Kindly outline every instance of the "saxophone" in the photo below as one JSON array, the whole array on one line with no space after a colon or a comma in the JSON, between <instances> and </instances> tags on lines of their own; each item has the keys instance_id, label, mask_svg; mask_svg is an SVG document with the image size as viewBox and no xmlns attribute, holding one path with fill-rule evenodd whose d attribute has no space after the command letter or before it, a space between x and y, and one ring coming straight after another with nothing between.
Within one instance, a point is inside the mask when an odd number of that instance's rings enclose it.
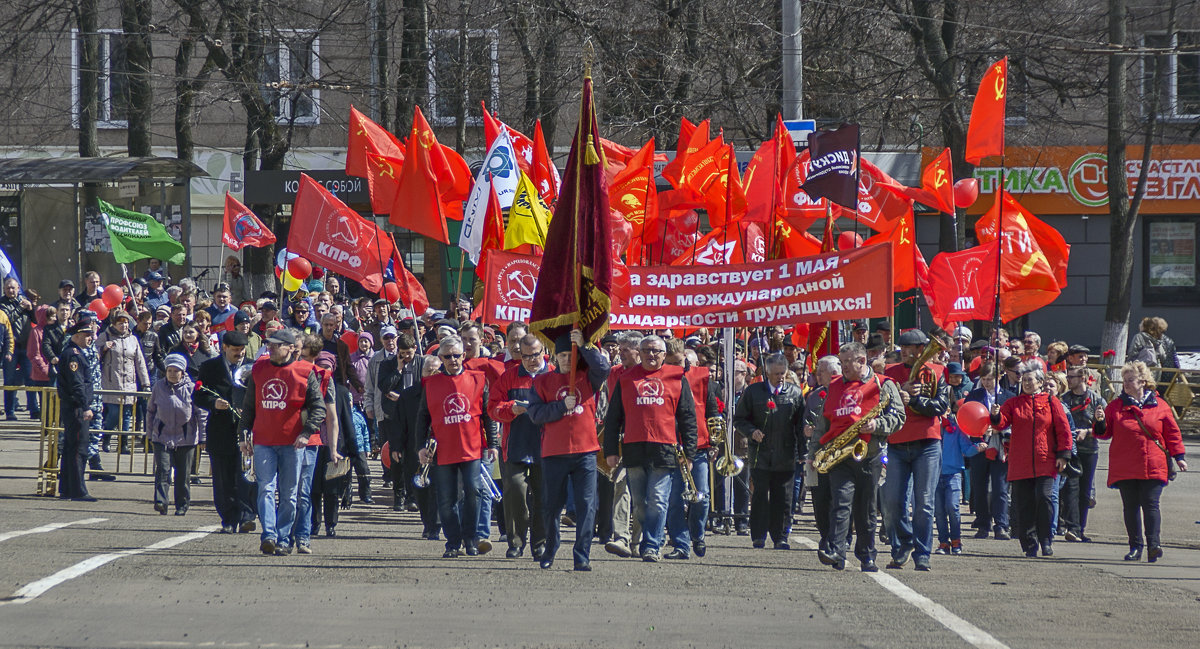
<instances>
[{"instance_id":1,"label":"saxophone","mask_svg":"<svg viewBox=\"0 0 1200 649\"><path fill-rule=\"evenodd\" d=\"M868 449L868 443L859 438L861 429L869 422L877 418L890 403L890 397L888 392L881 390L879 403L860 419L828 443L820 448L814 455L813 464L818 473L827 474L833 467L850 457L857 462L861 461Z\"/></svg>"}]
</instances>

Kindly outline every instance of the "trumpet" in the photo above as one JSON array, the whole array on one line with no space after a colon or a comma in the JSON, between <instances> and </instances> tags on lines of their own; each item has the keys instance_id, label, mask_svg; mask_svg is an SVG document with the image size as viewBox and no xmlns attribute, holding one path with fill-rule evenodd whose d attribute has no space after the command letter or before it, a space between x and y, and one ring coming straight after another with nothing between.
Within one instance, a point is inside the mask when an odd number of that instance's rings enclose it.
<instances>
[{"instance_id":1,"label":"trumpet","mask_svg":"<svg viewBox=\"0 0 1200 649\"><path fill-rule=\"evenodd\" d=\"M425 488L430 484L429 473L434 461L434 457L436 453L437 445L436 439L431 437L424 447L429 457L429 461L421 467L420 472L413 479L414 485L418 488Z\"/></svg>"},{"instance_id":2,"label":"trumpet","mask_svg":"<svg viewBox=\"0 0 1200 649\"><path fill-rule=\"evenodd\" d=\"M682 493L682 498L685 502L694 503L702 502L705 496L699 492L693 476L688 468L686 455L682 445L675 445L675 452L681 475L684 481L684 487Z\"/></svg>"}]
</instances>

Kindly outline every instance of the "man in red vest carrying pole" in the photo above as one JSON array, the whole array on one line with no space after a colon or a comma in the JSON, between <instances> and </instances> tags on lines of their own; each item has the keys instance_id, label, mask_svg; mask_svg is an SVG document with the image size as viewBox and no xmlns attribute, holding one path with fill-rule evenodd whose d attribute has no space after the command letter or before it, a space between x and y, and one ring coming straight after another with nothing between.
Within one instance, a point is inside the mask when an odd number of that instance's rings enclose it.
<instances>
[{"instance_id":1,"label":"man in red vest carrying pole","mask_svg":"<svg viewBox=\"0 0 1200 649\"><path fill-rule=\"evenodd\" d=\"M486 453L489 462L495 462L499 440L494 425L487 417L487 380L484 373L465 369L463 341L458 336L452 335L441 340L437 353L443 364L441 372L423 380L425 397L419 405L415 432L422 447L432 434L438 445L432 457L423 447L419 455L422 465L437 460L433 472L437 490L438 508L446 539L444 558L456 558L464 552L471 556L479 555L477 523L480 509L479 497L483 486L479 463ZM462 507L457 507L460 482L463 494Z\"/></svg>"},{"instance_id":2,"label":"man in red vest carrying pole","mask_svg":"<svg viewBox=\"0 0 1200 649\"><path fill-rule=\"evenodd\" d=\"M290 540L295 520L301 458L310 438L325 420L326 413L319 382L311 363L296 359L296 338L293 330L281 329L267 338L269 356L256 362L247 383L240 430L243 454L252 454L258 489L258 510L262 526L260 550L265 554L285 555L291 553ZM279 494L278 508L275 497L277 489Z\"/></svg>"}]
</instances>

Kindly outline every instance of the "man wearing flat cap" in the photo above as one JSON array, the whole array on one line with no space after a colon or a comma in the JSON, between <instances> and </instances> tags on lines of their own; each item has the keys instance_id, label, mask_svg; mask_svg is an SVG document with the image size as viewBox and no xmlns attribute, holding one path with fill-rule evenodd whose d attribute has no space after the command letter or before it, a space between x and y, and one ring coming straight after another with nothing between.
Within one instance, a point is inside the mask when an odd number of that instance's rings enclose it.
<instances>
[{"instance_id":1,"label":"man wearing flat cap","mask_svg":"<svg viewBox=\"0 0 1200 649\"><path fill-rule=\"evenodd\" d=\"M198 406L208 412L206 449L209 455L212 474L214 503L221 520L221 533L246 532L255 530L255 485L247 480L243 470L238 444L237 429L241 413L233 405L243 403L245 398L245 377L238 377L239 372L247 372L241 368L253 366L246 352L248 340L244 333L237 330L225 333L221 340L222 354L200 364L194 398Z\"/></svg>"},{"instance_id":2,"label":"man wearing flat cap","mask_svg":"<svg viewBox=\"0 0 1200 649\"><path fill-rule=\"evenodd\" d=\"M892 557L887 567L900 570L912 556L917 571L929 571L933 529L934 493L941 471L941 418L949 412L951 390L945 379L945 367L932 362L913 368L930 339L918 329L909 329L898 336L902 362L887 366L884 374L901 385L900 396L906 407L906 419L903 426L888 438L887 474L883 491L884 521L891 545ZM913 501L910 515L907 494L911 485Z\"/></svg>"}]
</instances>

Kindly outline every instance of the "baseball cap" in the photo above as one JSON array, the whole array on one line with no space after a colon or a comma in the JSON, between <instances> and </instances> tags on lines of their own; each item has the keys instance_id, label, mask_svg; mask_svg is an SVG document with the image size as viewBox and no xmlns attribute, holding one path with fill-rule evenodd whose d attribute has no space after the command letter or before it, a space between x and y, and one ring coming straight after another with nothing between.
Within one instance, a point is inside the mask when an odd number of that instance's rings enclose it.
<instances>
[{"instance_id":1,"label":"baseball cap","mask_svg":"<svg viewBox=\"0 0 1200 649\"><path fill-rule=\"evenodd\" d=\"M295 344L296 340L294 332L287 328L283 328L276 331L267 337L267 342L282 344Z\"/></svg>"},{"instance_id":2,"label":"baseball cap","mask_svg":"<svg viewBox=\"0 0 1200 649\"><path fill-rule=\"evenodd\" d=\"M75 285L73 281L69 279L60 280L59 289L70 287L71 288L75 288Z\"/></svg>"},{"instance_id":3,"label":"baseball cap","mask_svg":"<svg viewBox=\"0 0 1200 649\"><path fill-rule=\"evenodd\" d=\"M397 337L397 332L396 328L390 325L388 325L380 328L380 335L381 339L389 336L393 337Z\"/></svg>"}]
</instances>

